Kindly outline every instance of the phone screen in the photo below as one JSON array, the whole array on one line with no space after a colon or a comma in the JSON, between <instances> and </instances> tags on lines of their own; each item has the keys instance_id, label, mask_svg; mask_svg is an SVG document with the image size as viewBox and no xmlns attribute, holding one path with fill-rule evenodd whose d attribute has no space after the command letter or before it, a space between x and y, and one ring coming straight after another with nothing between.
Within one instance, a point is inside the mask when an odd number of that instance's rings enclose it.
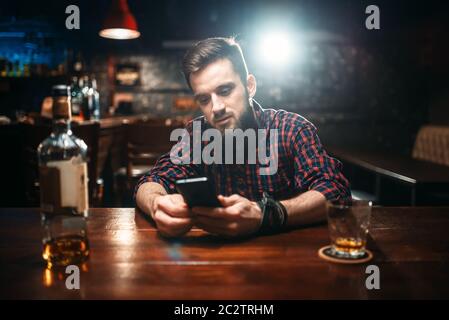
<instances>
[{"instance_id":1,"label":"phone screen","mask_svg":"<svg viewBox=\"0 0 449 320\"><path fill-rule=\"evenodd\" d=\"M185 201L189 207L199 206L210 207L221 207L221 205L217 198L215 191L215 187L208 181L207 177L200 177L198 178L193 178L177 180L176 185L177 191L183 196Z\"/></svg>"}]
</instances>

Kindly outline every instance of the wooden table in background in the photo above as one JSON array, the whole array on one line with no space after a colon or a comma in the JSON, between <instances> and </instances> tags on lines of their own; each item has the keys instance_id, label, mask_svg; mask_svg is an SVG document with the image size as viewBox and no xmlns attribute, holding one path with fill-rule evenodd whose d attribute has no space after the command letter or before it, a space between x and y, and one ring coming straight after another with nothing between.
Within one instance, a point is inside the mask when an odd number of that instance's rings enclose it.
<instances>
[{"instance_id":1,"label":"wooden table in background","mask_svg":"<svg viewBox=\"0 0 449 320\"><path fill-rule=\"evenodd\" d=\"M356 168L361 169L373 177L373 186L370 188L374 193L380 204L387 206L413 206L418 205L425 206L442 205L440 204L448 205L449 187L449 167L443 165L421 160L415 159L401 155L384 152L352 149L348 148L327 147L327 150L330 154L343 162L346 168L346 173L353 186L363 182L363 184L372 179L358 170L355 173L350 171ZM446 194L444 201L434 195Z\"/></svg>"},{"instance_id":2,"label":"wooden table in background","mask_svg":"<svg viewBox=\"0 0 449 320\"><path fill-rule=\"evenodd\" d=\"M91 258L82 268L80 290L69 290L65 288L65 272L46 270L41 255L41 239L40 218L37 209L0 209L0 277L1 281L0 298L65 299L247 299L332 299L449 298L449 208L374 208L368 246L373 252L375 257L370 263L361 265L344 265L329 263L318 258L316 250L329 243L327 227L323 225L304 228L277 235L234 241L219 239L196 229L192 230L187 237L176 241L170 241L160 238L154 226L133 209L91 209L88 225L91 248ZM377 265L380 269L380 290L368 290L365 286L367 264Z\"/></svg>"}]
</instances>

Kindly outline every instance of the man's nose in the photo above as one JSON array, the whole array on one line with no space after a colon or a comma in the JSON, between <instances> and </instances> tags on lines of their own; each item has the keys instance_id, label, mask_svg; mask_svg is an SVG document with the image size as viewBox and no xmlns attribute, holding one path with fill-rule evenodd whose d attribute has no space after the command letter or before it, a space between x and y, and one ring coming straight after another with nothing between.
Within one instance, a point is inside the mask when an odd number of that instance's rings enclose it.
<instances>
[{"instance_id":1,"label":"man's nose","mask_svg":"<svg viewBox=\"0 0 449 320\"><path fill-rule=\"evenodd\" d=\"M212 105L212 112L216 115L220 115L224 113L225 111L225 106L223 102L220 98L215 95L212 95L211 99Z\"/></svg>"}]
</instances>

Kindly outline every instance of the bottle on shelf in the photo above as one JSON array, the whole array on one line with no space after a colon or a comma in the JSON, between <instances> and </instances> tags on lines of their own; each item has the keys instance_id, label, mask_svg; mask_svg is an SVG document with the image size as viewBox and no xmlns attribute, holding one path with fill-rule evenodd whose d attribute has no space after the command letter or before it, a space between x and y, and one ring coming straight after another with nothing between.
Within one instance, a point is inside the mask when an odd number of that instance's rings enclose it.
<instances>
[{"instance_id":1,"label":"bottle on shelf","mask_svg":"<svg viewBox=\"0 0 449 320\"><path fill-rule=\"evenodd\" d=\"M91 119L93 104L93 99L89 84L89 78L86 74L82 79L82 85L80 84L82 95L83 96L82 101L82 111L84 120L89 120Z\"/></svg>"},{"instance_id":2,"label":"bottle on shelf","mask_svg":"<svg viewBox=\"0 0 449 320\"><path fill-rule=\"evenodd\" d=\"M80 121L84 120L84 118L82 110L83 98L83 94L81 85L83 84L82 79L80 79L76 76L75 75L72 79L70 87L71 95L71 101L72 115L74 120L76 121Z\"/></svg>"},{"instance_id":3,"label":"bottle on shelf","mask_svg":"<svg viewBox=\"0 0 449 320\"><path fill-rule=\"evenodd\" d=\"M73 61L71 73L76 75L80 77L84 71L85 65L81 52L78 52L76 55L75 59Z\"/></svg>"},{"instance_id":4,"label":"bottle on shelf","mask_svg":"<svg viewBox=\"0 0 449 320\"><path fill-rule=\"evenodd\" d=\"M50 136L39 145L38 152L41 210L42 223L44 231L43 242L43 257L47 262L48 269L57 266L66 266L72 264L79 264L87 260L89 256L89 243L87 234L86 221L88 213L88 183L87 160L87 146L83 141L72 134L71 127L71 102L70 88L65 85L57 85L52 88L53 104L52 108L53 120L53 130Z\"/></svg>"},{"instance_id":5,"label":"bottle on shelf","mask_svg":"<svg viewBox=\"0 0 449 320\"><path fill-rule=\"evenodd\" d=\"M97 89L97 83L95 78L92 74L91 79L91 89L90 87L92 98L92 111L93 119L98 120L100 119L100 97L99 93Z\"/></svg>"}]
</instances>

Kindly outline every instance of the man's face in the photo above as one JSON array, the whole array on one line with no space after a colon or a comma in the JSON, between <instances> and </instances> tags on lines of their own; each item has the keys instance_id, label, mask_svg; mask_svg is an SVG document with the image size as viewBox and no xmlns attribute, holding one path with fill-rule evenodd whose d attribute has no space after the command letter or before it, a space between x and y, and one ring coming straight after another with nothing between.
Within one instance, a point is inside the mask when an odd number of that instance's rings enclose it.
<instances>
[{"instance_id":1,"label":"man's face","mask_svg":"<svg viewBox=\"0 0 449 320\"><path fill-rule=\"evenodd\" d=\"M235 71L230 60L226 59L220 59L210 64L204 68L190 75L190 83L197 101L209 124L223 132L226 129L231 129L240 128L242 116L249 110L249 103L247 91L239 76Z\"/></svg>"}]
</instances>

